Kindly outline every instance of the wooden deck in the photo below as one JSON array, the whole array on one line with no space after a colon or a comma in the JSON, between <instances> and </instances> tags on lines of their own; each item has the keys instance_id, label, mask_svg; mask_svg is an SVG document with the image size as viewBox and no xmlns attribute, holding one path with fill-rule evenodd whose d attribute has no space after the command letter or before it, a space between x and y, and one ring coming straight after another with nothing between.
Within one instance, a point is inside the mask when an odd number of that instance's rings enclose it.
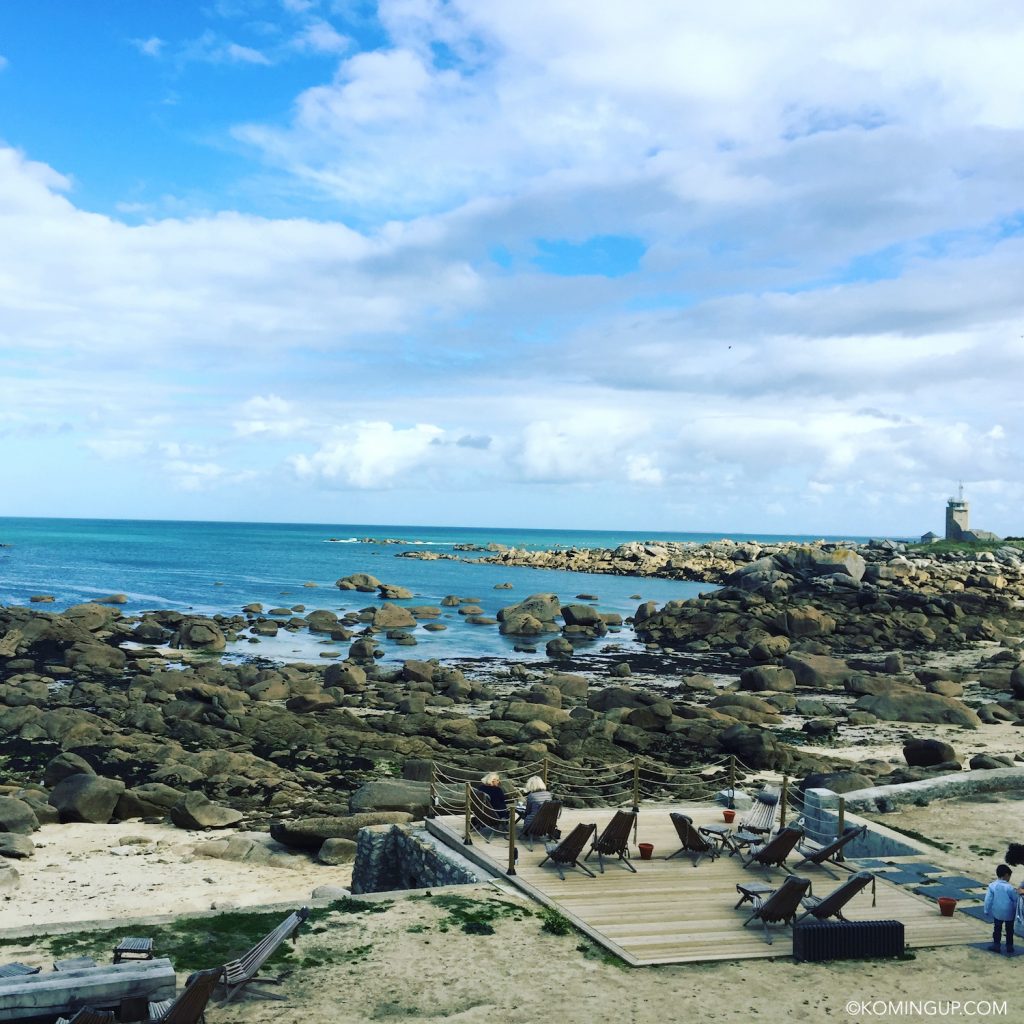
<instances>
[{"instance_id":1,"label":"wooden deck","mask_svg":"<svg viewBox=\"0 0 1024 1024\"><path fill-rule=\"evenodd\" d=\"M723 856L713 862L706 857L695 869L690 858L682 855L670 861L662 859L680 847L668 813L674 809L690 815L697 824L721 823L721 810L706 805L646 807L641 810L638 840L654 844L654 860L642 861L632 847L636 875L616 861L605 861L605 874L599 875L596 854L587 862L598 875L595 880L576 870L567 870L564 882L550 865L538 866L544 855L543 844L536 844L532 853L520 842L515 876L507 875L508 840L496 836L487 844L474 832L472 846L463 845L463 818L445 817L428 820L428 829L441 840L543 904L560 911L589 936L634 966L716 960L791 956L792 944L789 929L773 926L773 945L766 943L759 922L742 927L750 911L736 910L736 882L763 880L778 885L784 873L775 870L767 877L755 867L745 871L738 857ZM845 912L848 920L897 919L904 923L907 946L915 948L982 942L990 933L983 923L960 914L943 918L934 903L878 878L876 906L872 907L870 886L855 897ZM565 810L559 824L565 836L577 822L595 822L600 833L614 813L611 809ZM799 873L812 880L814 895L826 895L844 879L834 880L821 868L810 866Z\"/></svg>"}]
</instances>

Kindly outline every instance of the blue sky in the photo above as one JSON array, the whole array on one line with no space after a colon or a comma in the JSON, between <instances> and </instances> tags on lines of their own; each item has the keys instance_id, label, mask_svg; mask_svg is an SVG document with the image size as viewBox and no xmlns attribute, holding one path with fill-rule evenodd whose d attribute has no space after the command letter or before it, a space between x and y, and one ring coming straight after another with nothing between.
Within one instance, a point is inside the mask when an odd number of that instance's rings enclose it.
<instances>
[{"instance_id":1,"label":"blue sky","mask_svg":"<svg viewBox=\"0 0 1024 1024\"><path fill-rule=\"evenodd\" d=\"M1005 4L783 2L770 6L742 0L718 11L670 2L399 0L233 0L0 4L0 432L6 454L0 513L697 530L905 534L940 528L944 499L963 478L979 526L1024 534L1020 380L1024 369L1022 157L1024 15Z\"/></svg>"}]
</instances>

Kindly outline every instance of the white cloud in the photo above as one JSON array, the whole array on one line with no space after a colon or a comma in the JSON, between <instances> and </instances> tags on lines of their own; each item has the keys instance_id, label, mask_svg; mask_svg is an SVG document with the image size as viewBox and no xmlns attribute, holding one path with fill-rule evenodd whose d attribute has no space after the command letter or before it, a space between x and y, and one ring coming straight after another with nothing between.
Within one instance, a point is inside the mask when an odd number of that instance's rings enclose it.
<instances>
[{"instance_id":1,"label":"white cloud","mask_svg":"<svg viewBox=\"0 0 1024 1024\"><path fill-rule=\"evenodd\" d=\"M420 424L407 428L396 427L388 422L357 422L338 431L338 435L310 456L301 453L289 460L299 478L315 479L331 485L361 489L373 489L399 485L422 485L415 477L423 465L434 460L437 449L432 443L444 436L444 429L430 424Z\"/></svg>"},{"instance_id":2,"label":"white cloud","mask_svg":"<svg viewBox=\"0 0 1024 1024\"><path fill-rule=\"evenodd\" d=\"M278 396L272 394L267 396L256 396L245 402L241 409L242 417L233 421L233 427L236 434L241 437L288 437L304 431L311 423L306 417L295 415L293 403L286 401Z\"/></svg>"},{"instance_id":3,"label":"white cloud","mask_svg":"<svg viewBox=\"0 0 1024 1024\"><path fill-rule=\"evenodd\" d=\"M290 45L295 49L301 52L309 52L321 54L341 54L350 48L351 42L348 38L340 33L328 22L321 20L314 20L303 26L293 38Z\"/></svg>"},{"instance_id":4,"label":"white cloud","mask_svg":"<svg viewBox=\"0 0 1024 1024\"><path fill-rule=\"evenodd\" d=\"M158 37L152 36L145 39L138 38L130 40L131 44L137 49L140 54L155 58L160 57L166 41Z\"/></svg>"}]
</instances>

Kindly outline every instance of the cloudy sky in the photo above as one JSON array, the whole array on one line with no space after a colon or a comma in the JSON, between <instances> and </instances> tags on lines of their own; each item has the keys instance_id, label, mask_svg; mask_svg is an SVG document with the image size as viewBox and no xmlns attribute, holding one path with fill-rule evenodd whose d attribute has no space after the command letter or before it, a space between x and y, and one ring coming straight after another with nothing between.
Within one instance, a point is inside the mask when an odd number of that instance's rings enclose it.
<instances>
[{"instance_id":1,"label":"cloudy sky","mask_svg":"<svg viewBox=\"0 0 1024 1024\"><path fill-rule=\"evenodd\" d=\"M205 0L0 4L0 514L903 535L941 529L944 501L963 478L975 526L1024 535L1021 384L1024 374L1024 9L1005 2L788 0L701 5L673 0Z\"/></svg>"}]
</instances>

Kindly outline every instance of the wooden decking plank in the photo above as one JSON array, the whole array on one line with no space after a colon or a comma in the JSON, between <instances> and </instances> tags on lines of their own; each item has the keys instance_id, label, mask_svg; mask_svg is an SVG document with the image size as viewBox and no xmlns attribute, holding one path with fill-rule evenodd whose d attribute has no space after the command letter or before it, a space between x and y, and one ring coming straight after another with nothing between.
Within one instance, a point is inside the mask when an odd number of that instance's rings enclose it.
<instances>
[{"instance_id":1,"label":"wooden decking plank","mask_svg":"<svg viewBox=\"0 0 1024 1024\"><path fill-rule=\"evenodd\" d=\"M702 862L696 869L686 857L645 861L632 859L636 874L614 860L607 861L602 875L594 858L586 862L598 877L592 878L577 870L567 870L564 882L550 866L539 867L546 854L539 843L532 852L520 845L516 876L506 876L508 844L499 842L461 845L462 818L450 818L431 821L430 830L461 852L542 903L561 912L588 936L634 965L790 956L791 946L789 929L772 928L774 945L766 944L761 927L742 927L750 912L735 908L737 881L781 885L782 872L744 871L740 858L724 856ZM897 918L905 923L907 943L917 948L980 941L986 936L983 924L964 917L941 918L932 902L899 888L878 876L875 907L862 894L850 905L847 916L854 920ZM648 809L641 814L639 839L669 853L679 848L667 811L679 809L691 815L698 825L720 821L720 812L706 805L697 807ZM812 879L815 895L825 895L841 883L847 872L840 866L836 880L821 869L810 865L799 873ZM560 823L564 834L578 821L606 823L611 811L565 810Z\"/></svg>"}]
</instances>

